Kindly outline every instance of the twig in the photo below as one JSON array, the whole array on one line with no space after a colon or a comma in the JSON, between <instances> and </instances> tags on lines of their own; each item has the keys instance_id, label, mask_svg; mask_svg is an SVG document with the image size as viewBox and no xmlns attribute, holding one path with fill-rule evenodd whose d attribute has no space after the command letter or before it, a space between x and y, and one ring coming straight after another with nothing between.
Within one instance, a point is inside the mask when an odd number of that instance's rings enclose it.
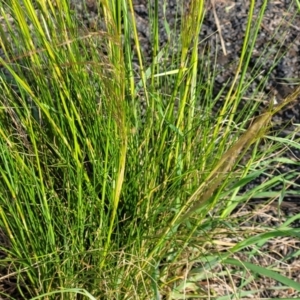
<instances>
[{"instance_id":1,"label":"twig","mask_svg":"<svg viewBox=\"0 0 300 300\"><path fill-rule=\"evenodd\" d=\"M216 12L215 5L215 0L211 0L211 3L214 16L215 20L219 35L220 39L223 52L226 57L227 55L227 53L224 40L222 36L221 26L219 20L219 19Z\"/></svg>"}]
</instances>

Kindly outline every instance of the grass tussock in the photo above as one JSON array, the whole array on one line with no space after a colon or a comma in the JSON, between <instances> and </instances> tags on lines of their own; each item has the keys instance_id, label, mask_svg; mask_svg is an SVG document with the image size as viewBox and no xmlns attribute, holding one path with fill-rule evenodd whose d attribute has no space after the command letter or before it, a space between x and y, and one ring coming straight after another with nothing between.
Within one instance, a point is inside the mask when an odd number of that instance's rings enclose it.
<instances>
[{"instance_id":1,"label":"grass tussock","mask_svg":"<svg viewBox=\"0 0 300 300\"><path fill-rule=\"evenodd\" d=\"M299 87L280 104L271 104L259 117L254 117L257 107L257 101L248 101L243 110L239 110L247 84L245 76L265 7L262 8L253 30L252 19L254 0L250 7L244 44L235 78L226 93L212 94L215 75L214 62L204 62L198 50L200 32L206 8L202 1L194 0L188 10L182 10L180 34L176 55L166 46L160 47L157 25L158 1L154 4L152 33L153 51L152 64L146 65L139 38L132 1L102 1L99 11L103 27L90 30L83 27L66 0L41 2L1 0L1 48L4 54L0 59L1 72L0 151L0 201L1 255L0 266L2 290L1 295L15 299L157 299L164 295L172 299L185 299L184 294L191 293L205 299L211 291L203 288L195 283L208 278L207 270L219 265L237 265L252 274L264 274L300 291L299 284L273 271L230 257L248 247L263 247L258 243L279 236L299 236L298 230L288 227L270 230L266 227L261 231L241 232L230 216L237 206L260 193L268 193L270 186L283 182L292 183L297 173L282 174L243 194L238 193L243 186L263 173L267 173L280 144L298 146L295 135L281 139L274 134L269 136L272 116L296 99L300 92ZM221 237L238 234L240 239L220 248ZM213 108L223 95L223 105L218 112ZM268 146L263 152L260 147L262 138ZM168 66L158 61L168 61Z\"/></svg>"}]
</instances>

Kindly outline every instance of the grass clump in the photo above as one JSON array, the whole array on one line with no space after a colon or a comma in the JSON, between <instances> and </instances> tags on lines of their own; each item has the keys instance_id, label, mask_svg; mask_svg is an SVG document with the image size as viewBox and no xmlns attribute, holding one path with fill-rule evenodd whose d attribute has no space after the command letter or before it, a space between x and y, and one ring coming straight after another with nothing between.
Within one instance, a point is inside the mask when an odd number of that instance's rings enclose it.
<instances>
[{"instance_id":1,"label":"grass clump","mask_svg":"<svg viewBox=\"0 0 300 300\"><path fill-rule=\"evenodd\" d=\"M230 224L230 213L246 199L237 195L240 188L263 172L268 172L267 166L260 163L268 153L275 152L278 141L272 137L274 143L265 154L259 150L259 139L268 138L267 133L273 115L299 96L299 87L279 105L271 106L257 118L252 118L258 104L250 103L242 112L237 111L246 85L244 78L255 39L250 40L252 5L250 10L248 27L239 66L222 108L217 114L213 109L219 98L212 95L215 72L213 64L201 64L198 49L198 38L205 10L203 1L192 1L191 7L182 13L178 53L170 62L171 69L165 69L158 62L170 49L160 48L157 25L153 24L153 64L145 66L131 1L103 1L99 10L103 28L89 30L82 25L66 1L33 3L29 0L1 2L2 19L7 35L2 29L1 47L5 56L1 59L1 110L0 141L1 157L0 202L1 254L1 270L4 286L2 294L13 298L40 299L159 299L163 294L175 299L182 290L191 290L200 297L206 297L208 292L190 283L183 283L183 260L191 266L201 263L212 266L218 263L239 264L229 256L259 242L281 234L291 236L298 234L295 229L287 228L246 237L233 247L221 253L217 247L211 247L215 236L234 231ZM299 284L265 269L265 274L299 290ZM158 19L158 3L156 0L152 17L154 21ZM246 267L255 273L264 271L246 263ZM169 84L171 93L162 93L164 84ZM205 269L198 269L197 280L205 275ZM280 182L285 180L285 173L275 179ZM264 13L263 9L256 25L257 29ZM291 183L297 174L289 175L288 179ZM265 183L259 192L269 188ZM141 111L141 100L145 105L145 110ZM138 80L133 75L136 70L139 74ZM283 143L295 143L287 138ZM133 39L135 51L130 46ZM246 156L248 161L240 162Z\"/></svg>"}]
</instances>

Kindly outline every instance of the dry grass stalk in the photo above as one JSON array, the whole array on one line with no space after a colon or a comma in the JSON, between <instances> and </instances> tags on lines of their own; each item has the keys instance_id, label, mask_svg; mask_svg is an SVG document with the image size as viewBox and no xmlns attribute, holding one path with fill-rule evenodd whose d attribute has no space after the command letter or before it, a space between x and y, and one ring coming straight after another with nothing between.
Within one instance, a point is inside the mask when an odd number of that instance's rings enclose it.
<instances>
[{"instance_id":1,"label":"dry grass stalk","mask_svg":"<svg viewBox=\"0 0 300 300\"><path fill-rule=\"evenodd\" d=\"M221 182L225 180L227 175L240 159L240 153L247 150L252 143L256 142L261 137L265 135L271 120L274 115L288 105L296 100L300 94L300 86L299 86L280 103L272 107L271 105L266 111L254 119L254 120L247 130L221 158L217 165L213 169L205 181L194 193L188 200L187 205L191 206L181 219L181 221L186 219L194 212L207 203L211 196L217 189L221 183Z\"/></svg>"}]
</instances>

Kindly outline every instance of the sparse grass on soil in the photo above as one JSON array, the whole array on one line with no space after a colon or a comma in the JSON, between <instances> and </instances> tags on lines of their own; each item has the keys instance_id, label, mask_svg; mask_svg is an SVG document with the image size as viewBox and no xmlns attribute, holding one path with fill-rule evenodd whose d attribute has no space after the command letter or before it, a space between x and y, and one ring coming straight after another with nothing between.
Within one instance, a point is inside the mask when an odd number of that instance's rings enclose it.
<instances>
[{"instance_id":1,"label":"sparse grass on soil","mask_svg":"<svg viewBox=\"0 0 300 300\"><path fill-rule=\"evenodd\" d=\"M280 139L272 129L272 116L297 99L300 92L299 87L278 106L270 100L267 108L256 118L259 101L241 102L248 84L245 77L258 29L264 13L264 5L254 25L251 21L255 1L251 1L244 44L235 77L227 90L213 96L213 86L216 73L213 60L204 64L198 52L198 36L205 11L203 1L195 0L187 11L183 11L177 52L169 56L171 49L161 48L156 23L158 2L151 13L153 20L153 64L145 65L140 45L131 1L102 1L101 15L105 30L86 31L69 8L68 1L37 1L9 1L1 1L1 47L4 55L0 60L1 72L0 161L1 299L191 299L240 299L257 293L261 287L255 284L259 275L281 283L281 287L300 295L300 283L281 273L278 266L260 264L254 258L268 255L264 247L275 238L295 240L295 251L288 257L277 258L283 263L299 254L299 230L291 227L288 219L277 226L253 222L242 224L243 215L237 215L243 205L259 194L279 205L289 192L288 187L299 175L291 172L273 176L252 190L240 193L245 185L263 173L268 175L283 159L282 153L290 146L299 148L299 136L293 134ZM284 182L285 189L274 195L269 188ZM224 103L218 112L214 108L222 95ZM253 94L254 101L259 93L257 89ZM243 288L252 283L252 290ZM290 159L284 158L285 162L296 163ZM163 92L168 83L169 93ZM254 217L255 209L247 218ZM141 110L142 101L146 110ZM132 63L138 61L138 68Z\"/></svg>"}]
</instances>

